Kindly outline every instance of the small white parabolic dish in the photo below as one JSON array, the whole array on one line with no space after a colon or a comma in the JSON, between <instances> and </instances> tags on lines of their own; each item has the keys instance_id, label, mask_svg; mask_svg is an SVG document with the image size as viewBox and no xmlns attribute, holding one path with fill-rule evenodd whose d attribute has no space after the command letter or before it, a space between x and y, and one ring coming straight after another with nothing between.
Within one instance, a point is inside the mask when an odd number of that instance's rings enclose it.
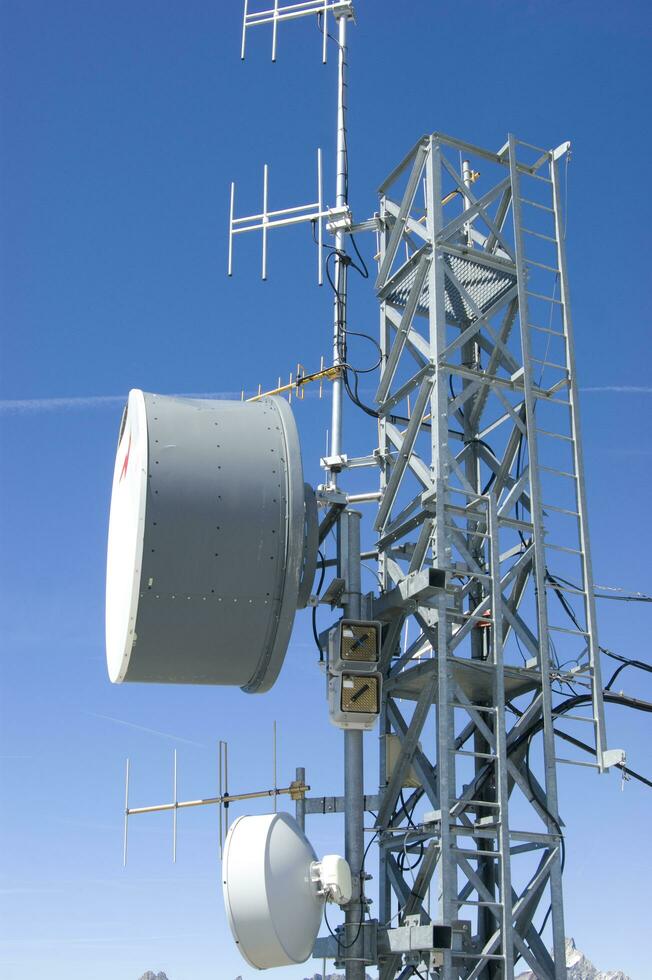
<instances>
[{"instance_id":1,"label":"small white parabolic dish","mask_svg":"<svg viewBox=\"0 0 652 980\"><path fill-rule=\"evenodd\" d=\"M223 857L223 892L230 928L241 954L250 965L259 970L301 963L310 957L321 923L325 899L310 871L317 859L314 850L294 819L286 813L239 817L232 825L227 836Z\"/></svg>"}]
</instances>

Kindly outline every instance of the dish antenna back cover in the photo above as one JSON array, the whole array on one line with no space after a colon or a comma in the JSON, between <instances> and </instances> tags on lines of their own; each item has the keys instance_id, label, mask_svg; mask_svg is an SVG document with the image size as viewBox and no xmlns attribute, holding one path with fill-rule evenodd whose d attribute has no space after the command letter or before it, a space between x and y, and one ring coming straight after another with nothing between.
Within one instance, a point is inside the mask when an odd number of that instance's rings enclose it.
<instances>
[{"instance_id":1,"label":"dish antenna back cover","mask_svg":"<svg viewBox=\"0 0 652 980\"><path fill-rule=\"evenodd\" d=\"M321 923L325 899L312 872L317 859L314 850L294 819L285 813L239 817L231 826L226 840L223 858L223 891L230 928L240 952L249 964L259 970L304 962L311 954Z\"/></svg>"},{"instance_id":2,"label":"dish antenna back cover","mask_svg":"<svg viewBox=\"0 0 652 980\"><path fill-rule=\"evenodd\" d=\"M146 393L132 389L122 421L114 473L108 541L106 600L106 641L108 670L111 681L238 685L248 692L263 692L272 686L284 661L296 608L306 602L316 562L316 510L313 491L304 484L298 435L291 410L284 400L272 397L253 402L177 398Z\"/></svg>"}]
</instances>

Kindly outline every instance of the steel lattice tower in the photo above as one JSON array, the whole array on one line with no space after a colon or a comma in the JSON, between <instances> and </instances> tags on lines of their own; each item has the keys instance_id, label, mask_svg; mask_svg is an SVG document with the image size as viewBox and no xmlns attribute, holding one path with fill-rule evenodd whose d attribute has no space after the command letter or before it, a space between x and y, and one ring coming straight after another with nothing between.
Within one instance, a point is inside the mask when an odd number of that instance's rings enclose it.
<instances>
[{"instance_id":1,"label":"steel lattice tower","mask_svg":"<svg viewBox=\"0 0 652 980\"><path fill-rule=\"evenodd\" d=\"M458 925L453 951L441 954L440 980L513 977L515 958L522 957L538 978L565 978L562 884L563 842L557 795L553 694L578 688L593 695L589 710L565 717L590 741L600 772L613 761L605 753L604 717L579 428L578 403L564 243L560 168L570 144L547 152L511 137L496 153L436 133L421 139L380 188L378 297L383 365L377 393L381 498L375 524L382 592L373 613L387 623L382 655L386 677L381 718L379 922L391 921L397 902L403 922L431 921L424 904L431 882L439 907L431 918ZM532 922L538 908L550 905L554 948L550 955ZM543 732L542 782L530 772L532 732ZM396 976L400 955L380 957L381 980ZM418 636L401 651L400 638L407 620L415 622ZM473 195L474 165L482 170L482 197ZM411 815L423 797L430 808L416 823ZM414 881L401 869L400 855L408 855ZM399 746L389 759L390 740Z\"/></svg>"}]
</instances>

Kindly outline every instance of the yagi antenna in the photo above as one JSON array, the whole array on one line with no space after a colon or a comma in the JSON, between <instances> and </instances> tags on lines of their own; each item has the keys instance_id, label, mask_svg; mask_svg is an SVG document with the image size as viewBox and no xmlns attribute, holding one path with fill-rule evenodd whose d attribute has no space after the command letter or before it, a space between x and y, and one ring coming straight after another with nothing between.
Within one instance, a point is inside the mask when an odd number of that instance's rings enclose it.
<instances>
[{"instance_id":1,"label":"yagi antenna","mask_svg":"<svg viewBox=\"0 0 652 980\"><path fill-rule=\"evenodd\" d=\"M229 793L228 743L220 740L218 744L218 795L191 800L178 800L178 775L177 750L173 751L173 760L172 801L165 803L130 808L130 760L126 759L125 782L125 799L123 841L123 865L126 866L128 854L128 835L129 817L141 814L163 812L171 812L173 821L172 832L172 860L176 863L177 849L177 816L179 810L214 805L218 805L219 815L219 849L221 858L226 837L229 827L229 808L233 803L256 799L273 798L274 813L277 811L277 800L279 796L289 796L300 808L310 787L305 782L305 769L296 768L295 779L287 786L279 788L277 774L277 724L274 720L272 734L272 770L273 784L272 788L235 794Z\"/></svg>"},{"instance_id":2,"label":"yagi antenna","mask_svg":"<svg viewBox=\"0 0 652 980\"><path fill-rule=\"evenodd\" d=\"M344 188L346 184L345 115L345 31L339 30L338 131L338 192L335 208L324 209L323 198L322 159L321 149L317 151L317 202L270 211L268 205L269 169L266 163L263 170L263 207L261 213L240 217L235 217L235 183L231 183L228 256L228 275L232 276L233 256L233 235L250 231L262 231L262 280L267 279L267 235L270 228L310 222L317 226L316 236L318 284L323 285L323 219L328 218L327 230L337 236L336 246L335 279L340 295L344 296L347 288L339 269L343 247L343 233L351 228L351 219ZM328 13L332 14L336 21L341 23L353 17L353 6L351 0L309 0L280 6L278 0L270 8L255 11L249 10L249 0L244 0L241 58L245 57L247 28L268 24L272 24L272 61L276 61L278 26L280 22L311 16L321 17L322 45L322 62L326 64L328 37Z\"/></svg>"},{"instance_id":3,"label":"yagi antenna","mask_svg":"<svg viewBox=\"0 0 652 980\"><path fill-rule=\"evenodd\" d=\"M308 15L321 15L322 47L322 63L327 63L327 45L328 35L327 16L330 11L347 12L351 7L349 0L313 0L280 6L277 0L272 8L260 11L249 11L249 0L244 0L244 8L241 53L241 60L245 59L246 33L248 28L272 23L272 43L271 58L272 62L276 61L278 26L281 21L293 20Z\"/></svg>"},{"instance_id":4,"label":"yagi antenna","mask_svg":"<svg viewBox=\"0 0 652 980\"><path fill-rule=\"evenodd\" d=\"M232 276L233 256L233 239L234 235L252 231L262 231L262 261L261 276L263 280L267 280L267 237L269 229L309 222L316 224L317 232L316 240L318 253L317 260L318 284L323 285L323 274L322 259L323 231L322 218L331 216L331 212L323 207L323 187L322 154L321 149L317 149L317 200L307 204L269 211L269 166L265 164L263 170L263 203L262 212L242 217L235 217L235 182L231 182L230 201L228 259L228 275Z\"/></svg>"}]
</instances>

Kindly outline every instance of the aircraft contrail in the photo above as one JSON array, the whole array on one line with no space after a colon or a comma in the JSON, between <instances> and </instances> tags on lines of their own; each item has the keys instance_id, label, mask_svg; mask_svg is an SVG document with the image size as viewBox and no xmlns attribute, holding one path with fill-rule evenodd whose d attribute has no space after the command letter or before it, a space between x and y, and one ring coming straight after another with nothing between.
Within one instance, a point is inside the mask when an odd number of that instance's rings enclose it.
<instances>
[{"instance_id":1,"label":"aircraft contrail","mask_svg":"<svg viewBox=\"0 0 652 980\"><path fill-rule=\"evenodd\" d=\"M0 400L0 414L29 414L45 412L70 411L85 409L95 409L125 404L127 398L126 394L114 395L40 398L26 399L8 399ZM599 386L582 386L579 391L588 393L652 394L652 386L603 385ZM225 391L223 392L181 393L174 394L170 397L220 398L231 399L240 397L241 393L236 391Z\"/></svg>"},{"instance_id":2,"label":"aircraft contrail","mask_svg":"<svg viewBox=\"0 0 652 980\"><path fill-rule=\"evenodd\" d=\"M70 397L54 398L18 399L10 399L0 400L0 413L23 413L46 412L85 408L96 408L124 403L126 395L110 395L108 396Z\"/></svg>"},{"instance_id":3,"label":"aircraft contrail","mask_svg":"<svg viewBox=\"0 0 652 980\"><path fill-rule=\"evenodd\" d=\"M164 732L111 716L109 716L95 712L83 712L91 716L118 724L174 741L192 745L197 747L206 748L204 744Z\"/></svg>"},{"instance_id":4,"label":"aircraft contrail","mask_svg":"<svg viewBox=\"0 0 652 980\"><path fill-rule=\"evenodd\" d=\"M127 394L116 395L19 399L10 399L0 400L0 414L14 414L50 412L109 407L126 403ZM240 392L226 392L196 393L171 394L171 397L208 398L240 398Z\"/></svg>"},{"instance_id":5,"label":"aircraft contrail","mask_svg":"<svg viewBox=\"0 0 652 980\"><path fill-rule=\"evenodd\" d=\"M580 387L580 391L585 392L597 393L606 392L632 394L652 394L652 387L648 386L630 386L608 385L596 386Z\"/></svg>"}]
</instances>

